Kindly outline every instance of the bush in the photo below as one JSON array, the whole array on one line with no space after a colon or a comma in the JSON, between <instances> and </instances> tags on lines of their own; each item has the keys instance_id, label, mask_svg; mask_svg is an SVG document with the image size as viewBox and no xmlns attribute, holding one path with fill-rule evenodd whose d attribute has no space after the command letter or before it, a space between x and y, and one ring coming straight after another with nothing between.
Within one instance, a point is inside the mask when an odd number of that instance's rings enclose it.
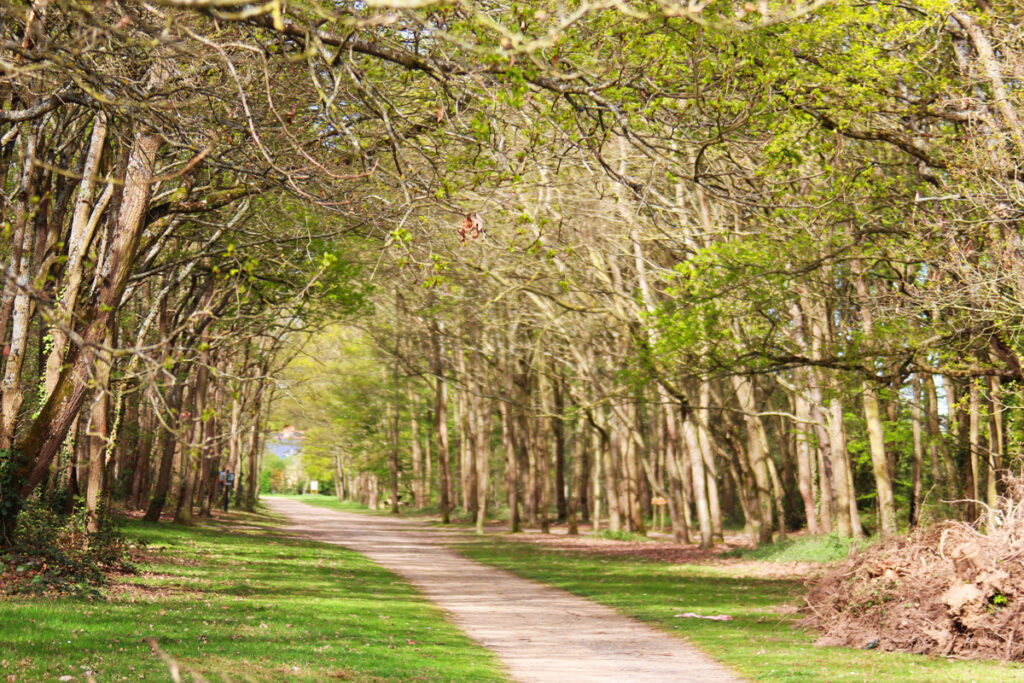
<instances>
[{"instance_id":1,"label":"bush","mask_svg":"<svg viewBox=\"0 0 1024 683\"><path fill-rule=\"evenodd\" d=\"M19 515L13 534L12 544L0 554L0 593L65 593L89 595L98 595L97 587L104 584L108 573L134 571L130 562L127 540L108 516L101 516L100 527L96 533L87 532L85 511L80 506L72 515L61 515L39 502L35 501L25 507Z\"/></svg>"},{"instance_id":2,"label":"bush","mask_svg":"<svg viewBox=\"0 0 1024 683\"><path fill-rule=\"evenodd\" d=\"M854 550L864 546L863 542L830 534L828 535L798 537L750 548L737 548L721 554L726 557L775 562L830 562L847 558Z\"/></svg>"},{"instance_id":3,"label":"bush","mask_svg":"<svg viewBox=\"0 0 1024 683\"><path fill-rule=\"evenodd\" d=\"M594 533L594 537L611 540L631 542L650 542L653 540L642 534L621 530L615 531L607 529Z\"/></svg>"}]
</instances>

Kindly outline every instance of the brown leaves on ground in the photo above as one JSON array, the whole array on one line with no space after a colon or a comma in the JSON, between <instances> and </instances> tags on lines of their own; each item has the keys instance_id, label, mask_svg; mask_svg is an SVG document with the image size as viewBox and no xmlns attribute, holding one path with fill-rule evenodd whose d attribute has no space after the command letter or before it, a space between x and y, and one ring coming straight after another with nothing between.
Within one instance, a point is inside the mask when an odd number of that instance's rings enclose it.
<instances>
[{"instance_id":1,"label":"brown leaves on ground","mask_svg":"<svg viewBox=\"0 0 1024 683\"><path fill-rule=\"evenodd\" d=\"M821 564L808 562L775 562L723 557L722 553L750 544L730 542L720 544L709 550L701 549L697 544L679 544L669 541L653 540L649 542L615 540L586 535L572 536L555 532L551 534L516 534L507 538L534 543L551 549L675 564L691 564L717 567L727 569L730 574L761 579L809 579L821 574L825 567Z\"/></svg>"},{"instance_id":2,"label":"brown leaves on ground","mask_svg":"<svg viewBox=\"0 0 1024 683\"><path fill-rule=\"evenodd\" d=\"M805 623L823 632L817 644L954 656L960 658L993 658L1024 661L1024 633L1021 628L1024 617L1024 481L1012 480L1009 493L994 512L995 528L985 533L969 525L948 521L872 547L834 569L812 588L808 596Z\"/></svg>"}]
</instances>

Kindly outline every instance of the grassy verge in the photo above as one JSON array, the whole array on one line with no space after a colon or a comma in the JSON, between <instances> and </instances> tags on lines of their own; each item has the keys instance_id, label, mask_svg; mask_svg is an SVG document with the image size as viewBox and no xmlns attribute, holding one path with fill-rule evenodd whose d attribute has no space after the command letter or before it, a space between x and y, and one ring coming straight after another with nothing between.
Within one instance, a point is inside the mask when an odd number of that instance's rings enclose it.
<instances>
[{"instance_id":1,"label":"grassy verge","mask_svg":"<svg viewBox=\"0 0 1024 683\"><path fill-rule=\"evenodd\" d=\"M334 496L307 494L302 495L292 494L264 494L261 498L279 498L299 501L324 508L376 515L391 515L390 508L382 505L378 510L371 510L364 505L351 501L340 501ZM400 517L430 522L437 522L441 515L440 506L434 505L422 508L414 508L407 506L401 506ZM475 522L474 517L460 508L455 508L449 512L452 524L460 526L465 525L472 526ZM507 520L507 510L499 509L488 515L488 522Z\"/></svg>"},{"instance_id":2,"label":"grassy verge","mask_svg":"<svg viewBox=\"0 0 1024 683\"><path fill-rule=\"evenodd\" d=\"M861 549L877 541L877 537L868 541L862 541L831 535L789 537L785 540L756 547L737 548L723 553L723 557L730 557L761 561L780 562L829 562L846 558L856 549Z\"/></svg>"},{"instance_id":3,"label":"grassy verge","mask_svg":"<svg viewBox=\"0 0 1024 683\"><path fill-rule=\"evenodd\" d=\"M321 681L325 680L492 681L505 680L495 659L445 620L442 612L425 601L409 584L357 554L338 547L278 537L264 527L275 521L266 515L232 515L243 526L183 528L171 525L127 524L126 533L149 543L149 556L138 575L124 577L105 590L106 599L0 597L0 681L45 681L73 675L79 681L89 672L98 680L169 680L168 668L144 641L150 637L187 672L199 673L211 681Z\"/></svg>"},{"instance_id":4,"label":"grassy verge","mask_svg":"<svg viewBox=\"0 0 1024 683\"><path fill-rule=\"evenodd\" d=\"M567 590L684 637L751 680L806 681L1007 681L1024 679L1024 666L989 662L957 662L919 656L813 646L814 635L797 627L798 617L780 613L781 606L798 604L804 591L800 582L743 577L739 568L675 564L547 549L530 543L489 538L460 545L458 549L470 558ZM714 621L674 616L688 611L706 616L729 615L732 621Z\"/></svg>"},{"instance_id":5,"label":"grassy verge","mask_svg":"<svg viewBox=\"0 0 1024 683\"><path fill-rule=\"evenodd\" d=\"M267 498L293 500L331 509L377 515L390 515L390 510L383 507L377 510L372 510L362 504L352 501L339 501L337 497L317 494L262 494L261 499Z\"/></svg>"}]
</instances>

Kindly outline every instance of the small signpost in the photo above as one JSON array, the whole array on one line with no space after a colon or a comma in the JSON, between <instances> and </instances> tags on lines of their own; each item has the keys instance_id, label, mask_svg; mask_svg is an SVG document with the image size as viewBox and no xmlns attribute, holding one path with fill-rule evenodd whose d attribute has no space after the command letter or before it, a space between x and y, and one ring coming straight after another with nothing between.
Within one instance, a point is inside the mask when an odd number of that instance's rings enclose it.
<instances>
[{"instance_id":1,"label":"small signpost","mask_svg":"<svg viewBox=\"0 0 1024 683\"><path fill-rule=\"evenodd\" d=\"M652 505L656 506L655 517L654 515L655 531L665 531L665 512L667 501L664 497L656 497L651 500Z\"/></svg>"},{"instance_id":2,"label":"small signpost","mask_svg":"<svg viewBox=\"0 0 1024 683\"><path fill-rule=\"evenodd\" d=\"M310 480L309 491L312 494L318 494L318 480Z\"/></svg>"}]
</instances>

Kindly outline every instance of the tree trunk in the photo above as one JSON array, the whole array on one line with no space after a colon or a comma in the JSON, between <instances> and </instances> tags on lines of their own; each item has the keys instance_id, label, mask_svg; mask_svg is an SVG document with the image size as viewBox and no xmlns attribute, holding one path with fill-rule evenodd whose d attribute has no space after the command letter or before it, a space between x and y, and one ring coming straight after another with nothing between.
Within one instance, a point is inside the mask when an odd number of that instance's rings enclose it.
<instances>
[{"instance_id":1,"label":"tree trunk","mask_svg":"<svg viewBox=\"0 0 1024 683\"><path fill-rule=\"evenodd\" d=\"M95 367L95 395L91 408L90 426L88 432L89 453L86 495L86 526L89 533L99 532L101 509L100 504L104 487L105 459L109 435L108 429L110 364L112 357L99 353ZM113 336L109 331L103 345L109 349Z\"/></svg>"},{"instance_id":2,"label":"tree trunk","mask_svg":"<svg viewBox=\"0 0 1024 683\"><path fill-rule=\"evenodd\" d=\"M929 451L932 462L932 470L935 484L943 483L942 489L948 501L957 498L958 484L958 476L956 467L950 455L943 437L941 426L937 393L934 376L928 373L924 377L924 386L927 403L927 416Z\"/></svg>"},{"instance_id":3,"label":"tree trunk","mask_svg":"<svg viewBox=\"0 0 1024 683\"><path fill-rule=\"evenodd\" d=\"M980 456L983 449L981 441L981 405L980 394L977 380L971 378L969 386L969 447L968 451L970 478L970 496L968 504L968 521L973 522L979 517L980 485Z\"/></svg>"},{"instance_id":4,"label":"tree trunk","mask_svg":"<svg viewBox=\"0 0 1024 683\"><path fill-rule=\"evenodd\" d=\"M561 523L567 521L568 513L566 494L566 480L565 476L566 456L564 420L564 401L562 381L561 376L556 376L552 383L552 391L554 412L551 421L552 434L554 441L555 471L555 485L557 521Z\"/></svg>"},{"instance_id":5,"label":"tree trunk","mask_svg":"<svg viewBox=\"0 0 1024 683\"><path fill-rule=\"evenodd\" d=\"M90 349L99 344L115 323L117 311L134 264L145 215L149 203L155 158L162 141L158 135L145 132L136 136L126 175L122 198L114 230L102 269L97 275L99 286L92 303L82 314L82 344L72 346L68 354L68 366L61 373L52 391L18 447L15 469L16 480L25 482L21 489L20 499L24 500L46 476L50 465L80 410L90 387L92 360ZM5 509L16 512L16 505ZM153 68L163 72L162 64Z\"/></svg>"},{"instance_id":6,"label":"tree trunk","mask_svg":"<svg viewBox=\"0 0 1024 683\"><path fill-rule=\"evenodd\" d=\"M476 506L476 530L478 534L483 534L487 511L487 495L489 483L491 450L490 445L491 410L482 396L482 388L478 387L477 394L471 398L476 403L474 412L476 419L474 430L475 437L474 450L476 458L475 467L476 476L475 489L477 497Z\"/></svg>"},{"instance_id":7,"label":"tree trunk","mask_svg":"<svg viewBox=\"0 0 1024 683\"><path fill-rule=\"evenodd\" d=\"M431 327L431 340L433 373L435 377L434 426L438 467L439 485L439 502L443 524L450 524L450 481L448 429L447 422L447 389L444 377L444 370L440 338L440 332L436 322Z\"/></svg>"},{"instance_id":8,"label":"tree trunk","mask_svg":"<svg viewBox=\"0 0 1024 683\"><path fill-rule=\"evenodd\" d=\"M393 401L389 404L390 416L389 425L390 439L389 468L390 492L390 512L394 515L399 514L399 462L400 448L399 431L400 419L399 406ZM397 387L392 398L397 400ZM397 381L397 377L393 377L393 381Z\"/></svg>"},{"instance_id":9,"label":"tree trunk","mask_svg":"<svg viewBox=\"0 0 1024 683\"><path fill-rule=\"evenodd\" d=\"M747 454L756 489L760 518L754 522L757 544L770 543L772 536L772 517L771 484L768 465L767 438L761 418L757 415L752 380L735 374L732 379L747 431Z\"/></svg>"},{"instance_id":10,"label":"tree trunk","mask_svg":"<svg viewBox=\"0 0 1024 683\"><path fill-rule=\"evenodd\" d=\"M252 420L247 458L247 478L245 493L245 509L250 512L255 511L260 485L260 470L259 466L260 446L260 433L263 408L263 399L264 385L262 379L257 379L259 384L255 391L253 401ZM241 481L240 476L236 480Z\"/></svg>"},{"instance_id":11,"label":"tree trunk","mask_svg":"<svg viewBox=\"0 0 1024 683\"><path fill-rule=\"evenodd\" d=\"M876 488L879 516L879 534L883 537L893 536L898 532L892 482L886 450L880 407L875 388L867 381L863 385L863 401L864 413L869 439L869 445Z\"/></svg>"},{"instance_id":12,"label":"tree trunk","mask_svg":"<svg viewBox=\"0 0 1024 683\"><path fill-rule=\"evenodd\" d=\"M718 472L711 443L710 422L710 408L712 400L710 382L706 379L701 382L699 393L699 403L696 410L697 420L696 428L698 440L707 473L708 489L708 501L711 518L712 529L715 539L720 541L724 540L724 535L718 481Z\"/></svg>"},{"instance_id":13,"label":"tree trunk","mask_svg":"<svg viewBox=\"0 0 1024 683\"><path fill-rule=\"evenodd\" d=\"M507 401L500 401L499 406L502 423L502 440L505 459L505 479L507 502L509 510L509 529L511 533L517 533L521 531L519 512L519 476L517 464L518 456L516 443L515 426L511 407Z\"/></svg>"},{"instance_id":14,"label":"tree trunk","mask_svg":"<svg viewBox=\"0 0 1024 683\"><path fill-rule=\"evenodd\" d=\"M209 371L206 363L199 363L192 392L191 435L188 448L184 453L182 461L182 476L177 499L174 523L189 525L193 520L192 508L197 479L197 469L203 456L204 446L204 426L203 418L205 414Z\"/></svg>"},{"instance_id":15,"label":"tree trunk","mask_svg":"<svg viewBox=\"0 0 1024 683\"><path fill-rule=\"evenodd\" d=\"M170 488L171 476L177 444L177 433L161 427L157 450L161 457L156 485L144 519L151 522L158 522L166 502L167 494ZM170 372L174 379L172 385L167 392L166 403L168 410L167 423L181 432L180 425L181 420L180 411L183 401L183 385L177 378L174 367Z\"/></svg>"},{"instance_id":16,"label":"tree trunk","mask_svg":"<svg viewBox=\"0 0 1024 683\"><path fill-rule=\"evenodd\" d=\"M690 415L685 415L682 427L688 461L692 478L693 496L696 508L701 539L699 544L702 549L709 549L715 544L707 493L707 477L696 428Z\"/></svg>"},{"instance_id":17,"label":"tree trunk","mask_svg":"<svg viewBox=\"0 0 1024 683\"><path fill-rule=\"evenodd\" d=\"M922 395L921 378L916 373L912 379L912 431L913 445L912 482L910 503L908 515L908 524L910 528L915 528L919 523L922 490L923 486L922 481L923 458L924 452L922 433Z\"/></svg>"},{"instance_id":18,"label":"tree trunk","mask_svg":"<svg viewBox=\"0 0 1024 683\"><path fill-rule=\"evenodd\" d=\"M813 427L811 423L811 410L808 402L798 390L794 395L796 441L795 446L797 470L797 484L803 505L807 529L812 536L819 533L814 490L814 482L812 478L811 452L812 446L809 437ZM800 373L805 380L808 373Z\"/></svg>"},{"instance_id":19,"label":"tree trunk","mask_svg":"<svg viewBox=\"0 0 1024 683\"><path fill-rule=\"evenodd\" d=\"M1003 428L1001 380L997 377L989 376L989 421L988 430L989 434L988 445L986 499L989 509L995 511L998 507L998 478L1003 466L1004 436ZM990 530L994 528L995 520L994 516L990 514L988 518L988 523Z\"/></svg>"},{"instance_id":20,"label":"tree trunk","mask_svg":"<svg viewBox=\"0 0 1024 683\"><path fill-rule=\"evenodd\" d=\"M425 490L423 454L419 433L419 417L418 413L419 401L413 386L408 383L407 388L407 396L410 413L410 448L412 471L412 482L413 504L416 509L422 509L425 505L424 488Z\"/></svg>"}]
</instances>

